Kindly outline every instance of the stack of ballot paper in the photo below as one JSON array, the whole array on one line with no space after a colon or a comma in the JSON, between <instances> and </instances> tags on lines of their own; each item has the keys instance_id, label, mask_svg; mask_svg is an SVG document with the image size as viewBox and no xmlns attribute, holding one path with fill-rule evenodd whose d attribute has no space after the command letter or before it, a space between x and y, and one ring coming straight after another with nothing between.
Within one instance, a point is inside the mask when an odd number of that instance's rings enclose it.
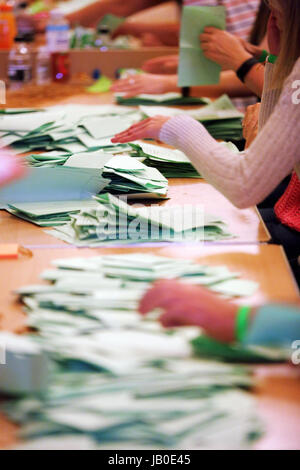
<instances>
[{"instance_id":1,"label":"stack of ballot paper","mask_svg":"<svg viewBox=\"0 0 300 470\"><path fill-rule=\"evenodd\" d=\"M235 140L237 141L242 139L242 120L244 115L236 109L233 103L227 95L223 95L212 103L200 108L189 110L185 110L177 108L167 108L160 106L140 106L140 110L148 117L152 117L156 115L161 115L171 117L183 114L190 116L202 123L214 138L222 140Z\"/></svg>"},{"instance_id":2,"label":"stack of ballot paper","mask_svg":"<svg viewBox=\"0 0 300 470\"><path fill-rule=\"evenodd\" d=\"M201 177L188 158L183 152L165 147L164 147L143 142L134 144L130 144L134 150L131 155L135 157L142 158L144 163L148 166L156 168L167 178L201 178Z\"/></svg>"},{"instance_id":3,"label":"stack of ballot paper","mask_svg":"<svg viewBox=\"0 0 300 470\"><path fill-rule=\"evenodd\" d=\"M130 144L135 151L130 153L133 156L144 159L143 162L148 166L155 167L167 178L201 178L201 176L193 166L188 157L181 151L168 148L143 142L139 142L134 144ZM221 142L225 147L238 154L239 152L238 148L231 142Z\"/></svg>"},{"instance_id":4,"label":"stack of ballot paper","mask_svg":"<svg viewBox=\"0 0 300 470\"><path fill-rule=\"evenodd\" d=\"M83 152L73 154L54 151L41 154L33 154L26 157L27 165L35 167L39 167L72 166L93 168L104 168L106 163L115 155L130 156L135 157L146 166L157 168L161 174L168 178L201 178L201 177L191 163L188 157L181 151L147 143L142 141L136 141L135 143L116 145L111 144L113 147L107 147L97 151ZM222 143L229 148L238 152L238 149L231 143ZM134 161L123 158L122 161L135 165ZM122 165L121 171L125 169ZM112 177L112 174L107 177Z\"/></svg>"},{"instance_id":5,"label":"stack of ballot paper","mask_svg":"<svg viewBox=\"0 0 300 470\"><path fill-rule=\"evenodd\" d=\"M93 353L95 366L85 369L80 362L81 351L77 353L77 359L71 347L69 355L60 350L53 359L56 368L47 391L41 395L31 395L12 400L1 407L9 418L20 425L20 437L33 447L38 444L39 440L48 438L62 441L68 439L67 450L74 440L85 437L91 439L84 445L97 449L209 449L250 449L262 435L264 430L263 425L257 415L255 400L246 392L238 387L248 388L252 385L250 375L240 367L182 359L179 355L166 359L155 360L153 365L149 360L145 363L143 372L137 372L129 357L119 361L121 366L127 364L131 365L131 371L120 374L110 374L97 358L103 355L97 351ZM92 338L81 336L76 346L83 348ZM54 349L54 340L49 339L42 342L45 348ZM119 337L126 336L126 331L116 331L112 333ZM166 335L161 338L162 343L169 342ZM138 340L147 341L143 335ZM158 344L155 340L153 348ZM142 350L138 347L137 354ZM53 447L60 444L52 443Z\"/></svg>"},{"instance_id":6,"label":"stack of ballot paper","mask_svg":"<svg viewBox=\"0 0 300 470\"><path fill-rule=\"evenodd\" d=\"M124 193L149 193L161 197L166 197L168 190L168 180L155 168L148 167L138 160L126 155L112 157L105 165L102 174L103 177L111 180L110 184L108 185L107 190L111 192Z\"/></svg>"},{"instance_id":7,"label":"stack of ballot paper","mask_svg":"<svg viewBox=\"0 0 300 470\"><path fill-rule=\"evenodd\" d=\"M51 227L63 225L71 221L71 215L78 213L85 210L93 209L97 209L98 203L93 199L86 200L37 202L29 202L25 203L21 202L8 205L7 211L17 217L42 227Z\"/></svg>"},{"instance_id":8,"label":"stack of ballot paper","mask_svg":"<svg viewBox=\"0 0 300 470\"><path fill-rule=\"evenodd\" d=\"M102 177L111 181L106 188L106 191L120 193L139 193L161 197L166 197L168 190L168 181L157 169L148 167L138 160L128 155L115 155L102 151L96 151L98 152L82 153L70 157L64 162L64 167L91 168L101 170Z\"/></svg>"},{"instance_id":9,"label":"stack of ballot paper","mask_svg":"<svg viewBox=\"0 0 300 470\"><path fill-rule=\"evenodd\" d=\"M130 106L149 105L161 105L168 106L175 105L179 106L190 105L204 105L212 103L209 98L190 97L185 97L177 93L170 92L165 94L158 95L148 94L143 94L130 98L126 98L121 94L116 94L116 100L118 104Z\"/></svg>"},{"instance_id":10,"label":"stack of ballot paper","mask_svg":"<svg viewBox=\"0 0 300 470\"><path fill-rule=\"evenodd\" d=\"M93 246L94 247L109 243L114 244L121 244L155 242L185 242L192 241L196 242L221 240L235 237L227 231L227 225L217 217L204 213L202 207L194 206L185 206L163 207L155 206L134 208L126 203L126 198L118 198L106 193L94 197L99 203L97 210L88 210L80 212L80 214L71 216L72 221L68 224L56 228L48 233L68 243L81 247Z\"/></svg>"},{"instance_id":11,"label":"stack of ballot paper","mask_svg":"<svg viewBox=\"0 0 300 470\"><path fill-rule=\"evenodd\" d=\"M7 112L0 114L0 146L12 146L17 153L23 153L38 150L58 150L69 153L85 152L90 149L94 150L112 146L110 138L129 127L142 118L142 114L136 110L119 106L99 106L68 105L64 106L56 106L41 110L28 110L25 119L23 114L17 114L18 110L15 110L14 114Z\"/></svg>"},{"instance_id":12,"label":"stack of ballot paper","mask_svg":"<svg viewBox=\"0 0 300 470\"><path fill-rule=\"evenodd\" d=\"M136 158L132 158L129 153L124 153L124 149L117 146L111 149L112 153L104 149L91 152L83 152L70 155L70 154L65 155L58 152L49 152L49 154L33 155L27 157L27 163L36 168L53 168L61 166L66 172L68 168L80 169L90 171L97 170L100 177L107 182L106 191L117 193L124 193L142 196L146 198L166 198L168 190L168 180L162 175L158 169L147 166ZM130 153L134 153L131 144L128 148ZM95 171L94 176L97 174Z\"/></svg>"},{"instance_id":13,"label":"stack of ballot paper","mask_svg":"<svg viewBox=\"0 0 300 470\"><path fill-rule=\"evenodd\" d=\"M103 297L101 308L117 308L118 303L123 305L123 310L136 308L140 297L150 284L160 279L175 279L179 278L184 282L205 286L223 295L234 297L252 296L259 287L256 282L239 279L239 273L232 272L225 266L208 266L199 264L188 259L170 258L147 254L136 254L96 256L89 258L58 259L53 262L57 269L47 270L42 274L42 278L54 284L50 285L30 286L17 290L22 297L31 296L37 301L36 307L43 305L52 306L59 305L65 309L70 308L75 314L74 303L78 301L78 310L94 308L98 309L99 304L93 302L94 294L101 293ZM62 292L66 294L72 293L71 297L59 297ZM80 295L92 298L81 299ZM109 296L113 290L115 296ZM142 316L137 318L142 322ZM127 299L124 294L128 294Z\"/></svg>"},{"instance_id":14,"label":"stack of ballot paper","mask_svg":"<svg viewBox=\"0 0 300 470\"><path fill-rule=\"evenodd\" d=\"M219 285L218 290L228 294L226 283L234 281L244 283L244 288L235 287L237 292L252 294L257 286L239 279L239 275L232 273L225 267L212 267L200 265L190 260L147 255L143 254L96 256L89 258L60 259L53 262L55 268L44 272L41 277L52 284L30 286L17 290L26 308L28 326L38 333L27 337L33 347L48 357L49 377L42 394L35 393L29 378L25 395L21 377L10 391L9 384L0 383L6 393L18 396L0 407L10 418L21 425L21 437L27 440L29 447L59 446L57 440L66 441L66 448L80 438L84 447L101 449L115 448L196 449L208 448L241 449L250 447L262 433L263 427L257 416L254 399L244 390L253 386L251 371L244 367L194 357L191 342L199 341L199 330L195 328L164 330L156 320L156 315L145 317L139 315L136 310L139 300L152 282L163 277L181 278L183 282L196 282L213 288ZM19 370L8 360L7 365L12 375ZM240 356L237 349L235 360Z\"/></svg>"},{"instance_id":15,"label":"stack of ballot paper","mask_svg":"<svg viewBox=\"0 0 300 470\"><path fill-rule=\"evenodd\" d=\"M102 177L100 172L98 175L93 169L87 168L55 167L53 168L31 168L26 174L24 178L0 189L0 208L6 208L11 205L16 207L18 203L34 203L39 202L44 203L47 211L47 203L55 204L58 201L78 201L87 200L99 193L108 185L110 181Z\"/></svg>"}]
</instances>

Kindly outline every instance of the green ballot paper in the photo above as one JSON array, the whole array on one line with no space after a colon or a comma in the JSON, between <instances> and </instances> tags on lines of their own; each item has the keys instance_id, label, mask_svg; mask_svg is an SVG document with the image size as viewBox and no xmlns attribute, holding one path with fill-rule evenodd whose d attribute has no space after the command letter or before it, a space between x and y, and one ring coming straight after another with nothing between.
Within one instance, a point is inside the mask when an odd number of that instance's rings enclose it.
<instances>
[{"instance_id":1,"label":"green ballot paper","mask_svg":"<svg viewBox=\"0 0 300 470\"><path fill-rule=\"evenodd\" d=\"M225 8L220 6L216 7L194 7L190 6L183 9L180 45L179 79L178 86L183 87L206 85L210 85L219 83L221 67L205 57L201 48L199 37L203 32L206 27L212 26L221 29L225 29L226 23L226 12Z\"/></svg>"},{"instance_id":2,"label":"green ballot paper","mask_svg":"<svg viewBox=\"0 0 300 470\"><path fill-rule=\"evenodd\" d=\"M83 200L87 199L103 190L110 181L103 178L92 169L86 168L58 167L56 168L31 168L23 179L5 187L0 192L0 207L6 207L7 205L22 202L43 202Z\"/></svg>"},{"instance_id":3,"label":"green ballot paper","mask_svg":"<svg viewBox=\"0 0 300 470\"><path fill-rule=\"evenodd\" d=\"M52 267L40 274L45 283L19 288L17 292L26 309L26 325L36 332L26 336L0 334L0 344L6 343L8 355L8 367L0 384L0 390L11 396L11 400L1 404L1 410L20 426L21 437L33 448L41 448L41 440L50 439L55 448L58 440L65 442L66 450L81 437L87 440L84 446L99 448L184 449L215 448L249 449L262 431L253 399L245 390L253 386L252 369L236 364L224 363L204 353L202 358L195 349L195 342L199 346L199 329L194 327L165 330L157 320L158 311L144 317L136 311L141 298L154 282L162 278L179 279L183 282L205 285L209 288L226 285L230 278L252 284L252 291L258 287L250 281L240 279L240 274L231 272L226 266L206 266L185 258L172 258L144 253L110 254L59 259L52 261ZM34 215L44 214L45 210L39 205L28 207L22 207ZM219 345L210 344L205 348L218 353Z\"/></svg>"},{"instance_id":4,"label":"green ballot paper","mask_svg":"<svg viewBox=\"0 0 300 470\"><path fill-rule=\"evenodd\" d=\"M117 103L122 105L123 104L128 106L151 105L156 105L156 104L168 106L177 105L177 106L190 105L201 105L210 104L211 102L210 98L194 97L185 97L178 93L169 92L171 93L160 94L162 95L144 94L138 95L134 97L130 98L125 98L120 94L115 95Z\"/></svg>"}]
</instances>

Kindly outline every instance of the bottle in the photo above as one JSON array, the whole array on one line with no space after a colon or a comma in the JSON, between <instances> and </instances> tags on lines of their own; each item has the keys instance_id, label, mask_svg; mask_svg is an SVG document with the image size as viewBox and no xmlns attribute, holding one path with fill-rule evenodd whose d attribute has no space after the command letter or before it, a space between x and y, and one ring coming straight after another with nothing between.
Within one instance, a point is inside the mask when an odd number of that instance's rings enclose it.
<instances>
[{"instance_id":1,"label":"bottle","mask_svg":"<svg viewBox=\"0 0 300 470\"><path fill-rule=\"evenodd\" d=\"M38 53L36 59L36 84L39 85L45 85L50 83L51 81L51 57L49 53L48 48L45 46L41 46L38 51Z\"/></svg>"},{"instance_id":2,"label":"bottle","mask_svg":"<svg viewBox=\"0 0 300 470\"><path fill-rule=\"evenodd\" d=\"M29 15L26 11L26 9L28 6L28 2L24 2L22 1L15 5L15 15L17 31L17 35L30 35L34 36L36 31L35 30L35 26L33 16Z\"/></svg>"},{"instance_id":3,"label":"bottle","mask_svg":"<svg viewBox=\"0 0 300 470\"><path fill-rule=\"evenodd\" d=\"M95 46L101 50L101 51L105 51L109 49L111 46L110 32L110 28L103 24L98 27L96 40L95 41Z\"/></svg>"},{"instance_id":4,"label":"bottle","mask_svg":"<svg viewBox=\"0 0 300 470\"><path fill-rule=\"evenodd\" d=\"M11 89L18 89L27 84L32 80L32 56L31 49L29 44L33 39L29 36L26 37L18 36L15 39L15 45L11 50L9 54L8 65L8 76L10 84Z\"/></svg>"},{"instance_id":5,"label":"bottle","mask_svg":"<svg viewBox=\"0 0 300 470\"><path fill-rule=\"evenodd\" d=\"M8 4L0 4L0 49L9 49L13 46L14 38L16 35L16 24L15 17L13 13L13 6Z\"/></svg>"},{"instance_id":6,"label":"bottle","mask_svg":"<svg viewBox=\"0 0 300 470\"><path fill-rule=\"evenodd\" d=\"M51 11L50 18L46 31L46 38L48 50L51 54L52 70L52 77L54 82L65 82L69 80L70 76L70 56L69 52L70 36L70 32L69 23L65 20L61 11L56 9Z\"/></svg>"}]
</instances>

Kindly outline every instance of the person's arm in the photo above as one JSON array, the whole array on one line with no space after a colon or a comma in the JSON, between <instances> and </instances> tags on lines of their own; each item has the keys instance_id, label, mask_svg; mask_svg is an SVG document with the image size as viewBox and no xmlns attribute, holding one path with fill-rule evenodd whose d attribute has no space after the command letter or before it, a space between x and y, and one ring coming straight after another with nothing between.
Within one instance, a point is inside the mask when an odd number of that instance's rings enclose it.
<instances>
[{"instance_id":1,"label":"person's arm","mask_svg":"<svg viewBox=\"0 0 300 470\"><path fill-rule=\"evenodd\" d=\"M118 16L127 16L136 12L152 6L158 4L160 0L96 0L93 2L84 6L65 16L71 24L79 24L87 27L96 26L102 17L107 14L114 14Z\"/></svg>"},{"instance_id":2,"label":"person's arm","mask_svg":"<svg viewBox=\"0 0 300 470\"><path fill-rule=\"evenodd\" d=\"M163 311L160 321L164 327L169 328L184 326L197 326L204 330L207 335L222 342L240 342L246 345L279 346L291 346L292 342L300 339L300 303L296 305L280 304L268 305L256 308L246 307L241 307L223 299L212 292L199 286L191 285L172 280L158 282L145 295L140 302L139 311L143 316L156 309L162 309Z\"/></svg>"},{"instance_id":3,"label":"person's arm","mask_svg":"<svg viewBox=\"0 0 300 470\"><path fill-rule=\"evenodd\" d=\"M176 75L177 73L179 62L179 55L170 55L166 56L162 56L158 57L148 60L143 64L142 69L145 73L163 75Z\"/></svg>"},{"instance_id":4,"label":"person's arm","mask_svg":"<svg viewBox=\"0 0 300 470\"><path fill-rule=\"evenodd\" d=\"M118 93L123 93L125 98L129 98L134 97L141 94L161 94L174 91L175 92L181 92L177 85L177 75L162 75L142 74L138 74L133 76L116 81L111 88L113 92Z\"/></svg>"},{"instance_id":5,"label":"person's arm","mask_svg":"<svg viewBox=\"0 0 300 470\"><path fill-rule=\"evenodd\" d=\"M252 316L249 322L249 326L245 329L244 336L242 339L243 344L248 345L273 346L291 347L292 343L295 341L300 341L300 303L298 306L285 304L273 304L263 306L257 309Z\"/></svg>"},{"instance_id":6,"label":"person's arm","mask_svg":"<svg viewBox=\"0 0 300 470\"><path fill-rule=\"evenodd\" d=\"M247 74L245 84L244 84L239 80L234 71L229 70L221 72L219 83L215 85L191 87L191 96L204 96L213 98L217 98L224 94L226 94L233 98L238 97L248 97L253 95L253 93L260 97L262 94L264 83L264 65L259 64Z\"/></svg>"},{"instance_id":7,"label":"person's arm","mask_svg":"<svg viewBox=\"0 0 300 470\"><path fill-rule=\"evenodd\" d=\"M178 87L178 75L173 75L140 74L138 75L116 81L112 87L112 91L119 93L125 93L124 97L128 98L136 96L143 93L150 94L158 94L170 92L181 92L181 88ZM221 75L220 83L216 85L193 87L191 89L191 96L196 96L217 98L223 94L227 94L231 97L252 96L253 93L236 76L234 72L230 71L223 71ZM257 77L254 81L253 92L258 82ZM261 94L262 90L257 88L256 91ZM263 77L260 83L262 88L263 85ZM263 76L264 70L264 66L261 71Z\"/></svg>"},{"instance_id":8,"label":"person's arm","mask_svg":"<svg viewBox=\"0 0 300 470\"><path fill-rule=\"evenodd\" d=\"M133 131L129 129L115 137L112 141L123 143L146 137L156 138L185 152L194 166L204 178L218 190L237 207L242 209L254 206L264 200L291 171L299 163L300 107L293 104L293 96L294 90L291 84L299 77L300 67L300 58L284 89L280 99L271 116L251 146L239 157L212 138L203 125L186 115L180 115L166 121L159 118L154 118L135 126Z\"/></svg>"},{"instance_id":9,"label":"person's arm","mask_svg":"<svg viewBox=\"0 0 300 470\"><path fill-rule=\"evenodd\" d=\"M232 71L230 77L233 83L240 83L240 90L248 89L248 95L250 95L249 90L261 98L264 82L264 67L262 64L258 63L254 65L245 77L245 85L236 77L236 73L245 61L253 58L257 54L261 53L260 49L247 43L236 36L227 32L209 26L200 37L201 45L204 55L209 59L219 64L223 70L228 70Z\"/></svg>"},{"instance_id":10,"label":"person's arm","mask_svg":"<svg viewBox=\"0 0 300 470\"><path fill-rule=\"evenodd\" d=\"M158 45L177 46L179 42L180 22L180 11L177 4L174 2L163 2L161 1L159 5L144 10L127 17L125 21L114 33L114 37L121 35L132 35L143 39L145 37L152 37Z\"/></svg>"}]
</instances>

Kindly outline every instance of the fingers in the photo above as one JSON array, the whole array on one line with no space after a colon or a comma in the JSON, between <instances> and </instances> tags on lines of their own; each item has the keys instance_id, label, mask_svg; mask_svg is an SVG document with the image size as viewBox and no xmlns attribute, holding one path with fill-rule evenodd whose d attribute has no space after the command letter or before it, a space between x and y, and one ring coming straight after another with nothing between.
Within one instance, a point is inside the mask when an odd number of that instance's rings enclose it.
<instances>
[{"instance_id":1,"label":"fingers","mask_svg":"<svg viewBox=\"0 0 300 470\"><path fill-rule=\"evenodd\" d=\"M167 122L170 118L163 116L157 116L152 118L149 118L132 126L128 129L118 134L111 139L112 143L127 143L136 140L146 138L151 138L156 139L159 137L162 126Z\"/></svg>"},{"instance_id":2,"label":"fingers","mask_svg":"<svg viewBox=\"0 0 300 470\"><path fill-rule=\"evenodd\" d=\"M202 44L205 43L210 43L212 41L213 37L211 34L207 34L203 33L204 34L200 35L200 41Z\"/></svg>"},{"instance_id":3,"label":"fingers","mask_svg":"<svg viewBox=\"0 0 300 470\"><path fill-rule=\"evenodd\" d=\"M220 31L221 30L217 28L210 26L212 27L207 27L204 29L204 33L206 34L210 34L211 35L216 33Z\"/></svg>"},{"instance_id":4,"label":"fingers","mask_svg":"<svg viewBox=\"0 0 300 470\"><path fill-rule=\"evenodd\" d=\"M175 328L183 326L189 326L189 324L183 311L177 311L177 309L171 310L171 309L161 316L159 320L163 327L166 328Z\"/></svg>"},{"instance_id":5,"label":"fingers","mask_svg":"<svg viewBox=\"0 0 300 470\"><path fill-rule=\"evenodd\" d=\"M125 78L127 79L121 79L115 82L112 86L112 90L115 92L121 92L127 89L131 86L135 84L135 83L134 79L130 78Z\"/></svg>"},{"instance_id":6,"label":"fingers","mask_svg":"<svg viewBox=\"0 0 300 470\"><path fill-rule=\"evenodd\" d=\"M154 287L149 290L145 295L141 301L139 307L139 311L143 316L150 312L158 308L163 308L170 299L174 298L174 295L177 290L178 286L181 285L178 281L167 280L165 281L161 281L155 284Z\"/></svg>"},{"instance_id":7,"label":"fingers","mask_svg":"<svg viewBox=\"0 0 300 470\"><path fill-rule=\"evenodd\" d=\"M113 84L112 88L111 88L113 92L118 93L123 93L125 98L130 98L138 95L142 93L145 87L143 84L143 80L142 78L137 76L138 77L133 77L119 80Z\"/></svg>"}]
</instances>

